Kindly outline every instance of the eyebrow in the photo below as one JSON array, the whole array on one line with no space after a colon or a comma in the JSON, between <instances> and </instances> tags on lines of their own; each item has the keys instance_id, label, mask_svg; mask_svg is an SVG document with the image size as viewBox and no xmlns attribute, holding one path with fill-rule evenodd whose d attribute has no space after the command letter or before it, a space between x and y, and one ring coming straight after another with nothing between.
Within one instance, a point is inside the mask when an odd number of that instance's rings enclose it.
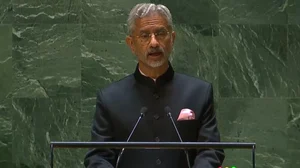
<instances>
[{"instance_id":1,"label":"eyebrow","mask_svg":"<svg viewBox=\"0 0 300 168\"><path fill-rule=\"evenodd\" d=\"M139 32L140 34L145 33L149 33L149 30L140 30Z\"/></svg>"}]
</instances>

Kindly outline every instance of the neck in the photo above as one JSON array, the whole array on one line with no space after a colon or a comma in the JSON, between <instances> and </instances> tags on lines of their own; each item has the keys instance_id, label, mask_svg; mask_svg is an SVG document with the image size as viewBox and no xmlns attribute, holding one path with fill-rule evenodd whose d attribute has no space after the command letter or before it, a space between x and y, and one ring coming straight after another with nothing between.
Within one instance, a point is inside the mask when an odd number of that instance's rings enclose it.
<instances>
[{"instance_id":1,"label":"neck","mask_svg":"<svg viewBox=\"0 0 300 168\"><path fill-rule=\"evenodd\" d=\"M161 66L154 68L147 65L141 62L139 62L139 67L140 71L142 71L145 75L145 76L149 77L153 79L157 79L160 76L166 72L169 66L168 61L165 62L167 63L165 63Z\"/></svg>"}]
</instances>

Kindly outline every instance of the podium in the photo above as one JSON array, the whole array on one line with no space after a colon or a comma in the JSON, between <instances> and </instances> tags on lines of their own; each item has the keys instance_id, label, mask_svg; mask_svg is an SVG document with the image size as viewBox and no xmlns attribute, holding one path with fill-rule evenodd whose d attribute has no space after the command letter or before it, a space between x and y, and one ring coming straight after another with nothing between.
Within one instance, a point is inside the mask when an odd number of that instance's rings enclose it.
<instances>
[{"instance_id":1,"label":"podium","mask_svg":"<svg viewBox=\"0 0 300 168\"><path fill-rule=\"evenodd\" d=\"M255 168L255 154L256 144L254 143L248 143L226 142L51 142L50 145L50 164L51 168L53 168L54 150L54 148L107 148L120 149L124 148L131 149L183 149L251 149L252 151L252 162L253 168Z\"/></svg>"}]
</instances>

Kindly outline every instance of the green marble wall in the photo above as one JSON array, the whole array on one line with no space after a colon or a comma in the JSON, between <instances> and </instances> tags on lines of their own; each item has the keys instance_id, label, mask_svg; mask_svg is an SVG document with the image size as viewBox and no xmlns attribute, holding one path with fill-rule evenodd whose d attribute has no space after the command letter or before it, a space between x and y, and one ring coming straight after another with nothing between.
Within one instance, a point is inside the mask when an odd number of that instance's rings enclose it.
<instances>
[{"instance_id":1,"label":"green marble wall","mask_svg":"<svg viewBox=\"0 0 300 168\"><path fill-rule=\"evenodd\" d=\"M125 21L130 8L138 2L152 2L166 4L173 14L177 36L172 62L176 71L186 73L213 82L220 130L224 141L257 142L257 168L298 168L300 164L300 57L300 0L193 0L186 1L178 0L155 0L151 1L131 0L57 0L49 1L27 0L0 0L0 138L0 168L49 168L49 141L88 141L90 136L90 125L95 106L95 91L131 73L135 69L136 60L127 47L124 40L126 33ZM86 149L57 149L55 153L55 167L68 168L81 167ZM246 150L226 150L227 155L224 166L251 167L251 152Z\"/></svg>"}]
</instances>

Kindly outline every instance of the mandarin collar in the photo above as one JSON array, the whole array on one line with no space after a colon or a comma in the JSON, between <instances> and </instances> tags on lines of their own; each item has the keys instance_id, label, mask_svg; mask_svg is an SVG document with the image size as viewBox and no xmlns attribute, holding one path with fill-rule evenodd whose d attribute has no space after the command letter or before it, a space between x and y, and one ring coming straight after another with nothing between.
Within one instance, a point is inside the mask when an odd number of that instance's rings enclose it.
<instances>
[{"instance_id":1,"label":"mandarin collar","mask_svg":"<svg viewBox=\"0 0 300 168\"><path fill-rule=\"evenodd\" d=\"M139 64L137 64L134 74L134 76L137 82L144 85L154 88L162 86L166 84L172 80L174 75L174 71L172 66L171 65L169 61L169 66L166 72L157 78L155 82L152 78L142 75L139 69Z\"/></svg>"}]
</instances>

